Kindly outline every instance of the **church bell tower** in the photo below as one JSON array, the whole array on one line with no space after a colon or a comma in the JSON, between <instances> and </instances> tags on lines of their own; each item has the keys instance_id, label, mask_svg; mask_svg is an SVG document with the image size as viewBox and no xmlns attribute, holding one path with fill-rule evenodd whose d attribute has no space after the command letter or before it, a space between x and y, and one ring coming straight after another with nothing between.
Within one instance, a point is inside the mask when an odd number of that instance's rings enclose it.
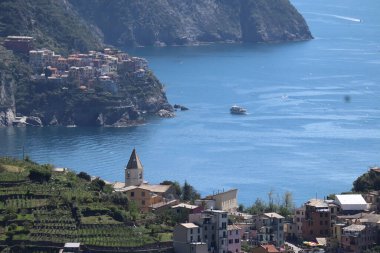
<instances>
[{"instance_id":1,"label":"church bell tower","mask_svg":"<svg viewBox=\"0 0 380 253\"><path fill-rule=\"evenodd\" d=\"M126 187L131 186L138 186L142 184L144 180L143 173L143 167L141 162L137 154L135 149L133 149L129 160L127 165L125 169L125 185Z\"/></svg>"}]
</instances>

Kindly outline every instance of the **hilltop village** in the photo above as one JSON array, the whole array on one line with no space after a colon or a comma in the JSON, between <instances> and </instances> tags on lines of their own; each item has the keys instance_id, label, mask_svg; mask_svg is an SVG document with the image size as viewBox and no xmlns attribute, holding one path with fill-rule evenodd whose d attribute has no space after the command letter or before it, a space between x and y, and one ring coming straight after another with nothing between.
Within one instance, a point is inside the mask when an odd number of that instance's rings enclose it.
<instances>
[{"instance_id":1,"label":"hilltop village","mask_svg":"<svg viewBox=\"0 0 380 253\"><path fill-rule=\"evenodd\" d=\"M161 117L174 117L173 107L168 103L163 86L148 67L147 59L131 56L126 52L111 48L105 48L101 50L82 53L72 52L66 56L61 55L49 49L35 47L35 38L27 36L7 36L3 42L4 50L2 50L5 65L4 76L7 76L8 80L3 91L1 103L7 112L1 121L0 125L37 126L127 126L141 123L147 115L157 115ZM17 88L10 85L17 80ZM12 72L12 67L21 73Z\"/></svg>"},{"instance_id":2,"label":"hilltop village","mask_svg":"<svg viewBox=\"0 0 380 253\"><path fill-rule=\"evenodd\" d=\"M118 91L117 76L118 70L126 72L128 75L143 78L148 69L146 59L137 57L131 57L126 53L115 49L105 48L102 52L90 51L86 54L79 53L71 54L67 57L57 54L53 51L48 49L34 49L33 42L35 38L27 36L8 36L4 42L4 46L8 49L18 53L28 55L29 64L33 72L33 79L47 79L56 82L63 82L67 80L75 81L78 87L82 89L89 89L94 88L94 82L97 78L100 81L107 91L114 93Z\"/></svg>"},{"instance_id":3,"label":"hilltop village","mask_svg":"<svg viewBox=\"0 0 380 253\"><path fill-rule=\"evenodd\" d=\"M136 250L143 252L212 253L226 253L249 252L258 253L273 252L339 252L358 253L377 252L380 236L380 191L334 195L327 199L310 199L300 207L292 209L286 216L269 207L253 212L238 205L237 189L216 192L201 198L187 182L182 188L172 181L165 181L159 184L151 184L145 181L143 164L134 148L126 165L124 182L109 183L95 177L91 177L83 172L76 174L65 168L55 168L43 165L39 167L29 162L20 162L7 158L0 160L0 245L17 248L18 243L22 243L30 252L37 248L47 250L43 246L62 247L61 252L128 252ZM373 168L368 172L371 178L380 177L380 168Z\"/></svg>"}]
</instances>

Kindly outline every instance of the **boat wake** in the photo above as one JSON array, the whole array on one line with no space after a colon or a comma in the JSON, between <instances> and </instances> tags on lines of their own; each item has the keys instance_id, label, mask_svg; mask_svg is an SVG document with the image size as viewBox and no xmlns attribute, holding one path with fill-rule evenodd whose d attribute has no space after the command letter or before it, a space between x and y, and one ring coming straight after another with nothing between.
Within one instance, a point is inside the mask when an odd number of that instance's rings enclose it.
<instances>
[{"instance_id":1,"label":"boat wake","mask_svg":"<svg viewBox=\"0 0 380 253\"><path fill-rule=\"evenodd\" d=\"M355 22L359 23L363 21L362 20L357 18L344 16L331 14L327 14L311 12L305 12L307 13L317 15L331 17L344 20Z\"/></svg>"}]
</instances>

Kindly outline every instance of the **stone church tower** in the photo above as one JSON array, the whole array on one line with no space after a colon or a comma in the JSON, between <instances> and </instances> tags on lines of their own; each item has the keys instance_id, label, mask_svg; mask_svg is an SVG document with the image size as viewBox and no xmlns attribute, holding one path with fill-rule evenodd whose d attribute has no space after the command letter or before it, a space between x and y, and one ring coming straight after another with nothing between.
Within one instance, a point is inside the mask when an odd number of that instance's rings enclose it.
<instances>
[{"instance_id":1,"label":"stone church tower","mask_svg":"<svg viewBox=\"0 0 380 253\"><path fill-rule=\"evenodd\" d=\"M141 162L137 154L135 149L133 149L133 150L128 163L125 169L125 185L126 187L131 186L138 186L142 184L144 180L143 173L143 167Z\"/></svg>"}]
</instances>

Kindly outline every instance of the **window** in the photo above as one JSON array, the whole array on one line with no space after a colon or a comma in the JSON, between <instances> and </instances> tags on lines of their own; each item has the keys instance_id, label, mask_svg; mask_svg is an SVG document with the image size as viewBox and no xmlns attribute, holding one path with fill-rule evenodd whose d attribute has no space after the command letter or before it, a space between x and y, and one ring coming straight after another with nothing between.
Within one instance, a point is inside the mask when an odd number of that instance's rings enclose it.
<instances>
[{"instance_id":1,"label":"window","mask_svg":"<svg viewBox=\"0 0 380 253\"><path fill-rule=\"evenodd\" d=\"M229 239L229 244L233 244L233 239Z\"/></svg>"},{"instance_id":2,"label":"window","mask_svg":"<svg viewBox=\"0 0 380 253\"><path fill-rule=\"evenodd\" d=\"M326 225L328 225L328 221L326 219L325 224Z\"/></svg>"},{"instance_id":3,"label":"window","mask_svg":"<svg viewBox=\"0 0 380 253\"><path fill-rule=\"evenodd\" d=\"M239 239L235 239L235 243L239 243Z\"/></svg>"},{"instance_id":4,"label":"window","mask_svg":"<svg viewBox=\"0 0 380 253\"><path fill-rule=\"evenodd\" d=\"M193 242L193 236L190 236L190 241Z\"/></svg>"},{"instance_id":5,"label":"window","mask_svg":"<svg viewBox=\"0 0 380 253\"><path fill-rule=\"evenodd\" d=\"M193 229L191 227L190 232L190 234L193 234Z\"/></svg>"},{"instance_id":6,"label":"window","mask_svg":"<svg viewBox=\"0 0 380 253\"><path fill-rule=\"evenodd\" d=\"M300 218L297 218L296 221L299 222L300 222Z\"/></svg>"},{"instance_id":7,"label":"window","mask_svg":"<svg viewBox=\"0 0 380 253\"><path fill-rule=\"evenodd\" d=\"M142 179L142 173L139 173L139 179Z\"/></svg>"},{"instance_id":8,"label":"window","mask_svg":"<svg viewBox=\"0 0 380 253\"><path fill-rule=\"evenodd\" d=\"M145 204L145 200L142 200L141 202L144 207Z\"/></svg>"},{"instance_id":9,"label":"window","mask_svg":"<svg viewBox=\"0 0 380 253\"><path fill-rule=\"evenodd\" d=\"M200 228L197 229L198 235L200 232Z\"/></svg>"},{"instance_id":10,"label":"window","mask_svg":"<svg viewBox=\"0 0 380 253\"><path fill-rule=\"evenodd\" d=\"M143 197L145 197L145 192L143 190L141 193L142 198Z\"/></svg>"},{"instance_id":11,"label":"window","mask_svg":"<svg viewBox=\"0 0 380 253\"><path fill-rule=\"evenodd\" d=\"M236 229L236 235L240 234L239 233L238 229L237 231Z\"/></svg>"},{"instance_id":12,"label":"window","mask_svg":"<svg viewBox=\"0 0 380 253\"><path fill-rule=\"evenodd\" d=\"M229 234L230 235L232 235L232 231L230 229Z\"/></svg>"},{"instance_id":13,"label":"window","mask_svg":"<svg viewBox=\"0 0 380 253\"><path fill-rule=\"evenodd\" d=\"M131 172L127 171L127 178L130 178L130 173Z\"/></svg>"},{"instance_id":14,"label":"window","mask_svg":"<svg viewBox=\"0 0 380 253\"><path fill-rule=\"evenodd\" d=\"M325 217L327 218L328 217L328 213L325 213Z\"/></svg>"},{"instance_id":15,"label":"window","mask_svg":"<svg viewBox=\"0 0 380 253\"><path fill-rule=\"evenodd\" d=\"M130 195L132 197L134 197L134 192L131 192Z\"/></svg>"}]
</instances>

